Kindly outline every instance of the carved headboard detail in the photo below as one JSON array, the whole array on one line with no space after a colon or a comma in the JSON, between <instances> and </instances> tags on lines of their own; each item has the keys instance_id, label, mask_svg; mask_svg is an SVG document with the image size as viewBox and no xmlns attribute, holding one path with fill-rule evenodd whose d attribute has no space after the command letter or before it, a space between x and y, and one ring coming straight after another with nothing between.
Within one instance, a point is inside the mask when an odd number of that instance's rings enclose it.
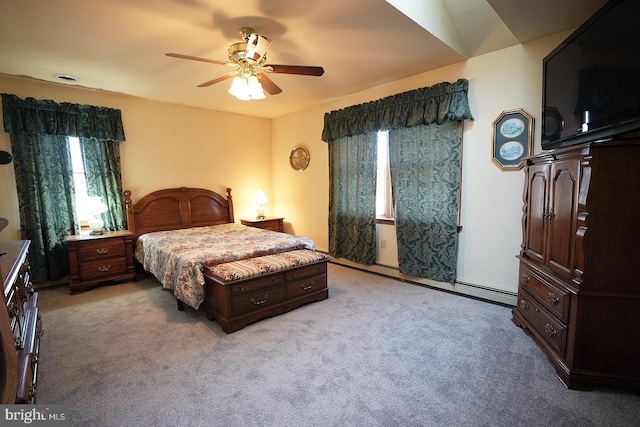
<instances>
[{"instance_id":1,"label":"carved headboard detail","mask_svg":"<svg viewBox=\"0 0 640 427\"><path fill-rule=\"evenodd\" d=\"M130 189L124 192L128 229L134 234L136 240L140 235L150 232L172 230L234 222L233 204L230 187L226 189L227 194L226 198L215 192L206 189L182 187L155 191L139 199L135 204L132 202Z\"/></svg>"}]
</instances>

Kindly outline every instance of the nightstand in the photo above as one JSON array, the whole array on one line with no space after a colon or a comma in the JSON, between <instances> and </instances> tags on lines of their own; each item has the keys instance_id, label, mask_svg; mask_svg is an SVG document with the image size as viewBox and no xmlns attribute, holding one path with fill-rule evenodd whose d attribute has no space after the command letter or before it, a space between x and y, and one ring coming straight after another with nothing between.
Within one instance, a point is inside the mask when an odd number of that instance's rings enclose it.
<instances>
[{"instance_id":1,"label":"nightstand","mask_svg":"<svg viewBox=\"0 0 640 427\"><path fill-rule=\"evenodd\" d=\"M113 281L132 281L137 279L134 267L133 250L133 235L130 231L122 230L123 231L106 232L101 235L91 235L87 234L66 236L65 240L67 244L71 275L69 286L71 294L82 292L93 288L102 282Z\"/></svg>"},{"instance_id":2,"label":"nightstand","mask_svg":"<svg viewBox=\"0 0 640 427\"><path fill-rule=\"evenodd\" d=\"M267 217L263 219L241 219L241 224L248 226L274 231L280 232L284 232L283 221L284 217Z\"/></svg>"}]
</instances>

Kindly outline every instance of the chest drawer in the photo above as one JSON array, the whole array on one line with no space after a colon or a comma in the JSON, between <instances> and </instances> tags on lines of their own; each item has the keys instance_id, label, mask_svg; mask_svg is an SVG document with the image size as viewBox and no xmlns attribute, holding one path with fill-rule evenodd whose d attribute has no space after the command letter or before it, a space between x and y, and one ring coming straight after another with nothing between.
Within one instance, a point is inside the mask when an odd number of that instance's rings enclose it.
<instances>
[{"instance_id":1,"label":"chest drawer","mask_svg":"<svg viewBox=\"0 0 640 427\"><path fill-rule=\"evenodd\" d=\"M92 241L84 241L78 248L78 256L79 262L85 262L94 260L121 257L125 257L125 246L123 238L111 238L109 239L99 239Z\"/></svg>"},{"instance_id":2,"label":"chest drawer","mask_svg":"<svg viewBox=\"0 0 640 427\"><path fill-rule=\"evenodd\" d=\"M250 292L266 288L283 283L283 275L279 273L274 275L258 280L250 282L231 285L231 295L239 295Z\"/></svg>"},{"instance_id":3,"label":"chest drawer","mask_svg":"<svg viewBox=\"0 0 640 427\"><path fill-rule=\"evenodd\" d=\"M284 299L285 294L283 285L279 285L255 291L242 294L231 298L231 315L236 316L250 312L256 311L265 308L281 303Z\"/></svg>"},{"instance_id":4,"label":"chest drawer","mask_svg":"<svg viewBox=\"0 0 640 427\"><path fill-rule=\"evenodd\" d=\"M326 263L317 263L304 267L298 268L294 270L289 271L285 273L287 282L289 281L309 276L320 274L326 272Z\"/></svg>"},{"instance_id":5,"label":"chest drawer","mask_svg":"<svg viewBox=\"0 0 640 427\"><path fill-rule=\"evenodd\" d=\"M286 292L287 298L293 298L297 297L301 295L313 293L326 288L327 285L326 274L320 274L322 275L310 276L306 277L302 279L287 283L286 288Z\"/></svg>"},{"instance_id":6,"label":"chest drawer","mask_svg":"<svg viewBox=\"0 0 640 427\"><path fill-rule=\"evenodd\" d=\"M113 258L109 259L92 261L83 263L80 266L80 276L85 280L93 280L110 277L119 274L126 273L127 267L125 257Z\"/></svg>"},{"instance_id":7,"label":"chest drawer","mask_svg":"<svg viewBox=\"0 0 640 427\"><path fill-rule=\"evenodd\" d=\"M564 322L568 323L568 316L570 297L570 293L560 287L552 285L549 280L545 280L544 276L522 264L520 265L520 286L537 299L541 304Z\"/></svg>"},{"instance_id":8,"label":"chest drawer","mask_svg":"<svg viewBox=\"0 0 640 427\"><path fill-rule=\"evenodd\" d=\"M553 347L560 355L564 357L566 344L566 325L560 322L539 303L537 299L533 297L526 291L520 290L518 297L518 311L524 315L531 323L535 329L536 334L541 339L545 341Z\"/></svg>"}]
</instances>

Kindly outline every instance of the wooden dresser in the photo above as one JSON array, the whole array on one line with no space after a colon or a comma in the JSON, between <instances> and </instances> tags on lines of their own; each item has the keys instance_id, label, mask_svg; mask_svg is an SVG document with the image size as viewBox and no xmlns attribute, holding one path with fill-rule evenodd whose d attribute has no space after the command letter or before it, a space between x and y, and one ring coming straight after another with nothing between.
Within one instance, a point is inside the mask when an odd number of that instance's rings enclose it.
<instances>
[{"instance_id":1,"label":"wooden dresser","mask_svg":"<svg viewBox=\"0 0 640 427\"><path fill-rule=\"evenodd\" d=\"M42 325L38 305L38 293L34 291L30 276L30 269L28 261L29 241L0 242L0 252L5 253L0 259L0 271L3 283L3 293L5 308L0 308L0 326L2 350L0 356L4 377L1 384L2 404L23 403L36 403L38 366L39 358L40 338L42 334Z\"/></svg>"},{"instance_id":2,"label":"wooden dresser","mask_svg":"<svg viewBox=\"0 0 640 427\"><path fill-rule=\"evenodd\" d=\"M523 216L523 242L519 256L520 262L518 304L513 311L513 322L531 331L548 355L562 381L570 388L588 388L597 383L640 386L640 282L636 277L635 267L640 260L640 173L637 168L640 158L640 139L585 144L568 148L549 151L526 159Z\"/></svg>"},{"instance_id":3,"label":"wooden dresser","mask_svg":"<svg viewBox=\"0 0 640 427\"><path fill-rule=\"evenodd\" d=\"M71 275L69 286L71 294L89 290L102 282L111 281L130 281L135 280L137 276L135 272L133 254L133 233L124 229L123 231L106 232L100 235L91 235L87 234L67 236L65 240L68 246L68 251Z\"/></svg>"}]
</instances>

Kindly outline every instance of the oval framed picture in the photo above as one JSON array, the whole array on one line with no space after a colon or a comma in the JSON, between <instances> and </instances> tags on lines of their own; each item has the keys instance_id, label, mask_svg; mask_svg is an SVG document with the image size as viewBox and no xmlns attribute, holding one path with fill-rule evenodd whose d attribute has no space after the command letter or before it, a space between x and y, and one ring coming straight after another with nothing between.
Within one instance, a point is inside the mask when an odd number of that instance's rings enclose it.
<instances>
[{"instance_id":1,"label":"oval framed picture","mask_svg":"<svg viewBox=\"0 0 640 427\"><path fill-rule=\"evenodd\" d=\"M522 109L516 109L502 112L493 123L492 136L492 162L503 171L514 170L520 170L524 165L524 158L531 154L533 147L533 138L534 120L532 116Z\"/></svg>"},{"instance_id":2,"label":"oval framed picture","mask_svg":"<svg viewBox=\"0 0 640 427\"><path fill-rule=\"evenodd\" d=\"M310 156L309 151L307 147L303 145L296 145L292 150L290 154L290 164L293 169L297 171L301 171L305 170L308 166L310 162Z\"/></svg>"}]
</instances>

